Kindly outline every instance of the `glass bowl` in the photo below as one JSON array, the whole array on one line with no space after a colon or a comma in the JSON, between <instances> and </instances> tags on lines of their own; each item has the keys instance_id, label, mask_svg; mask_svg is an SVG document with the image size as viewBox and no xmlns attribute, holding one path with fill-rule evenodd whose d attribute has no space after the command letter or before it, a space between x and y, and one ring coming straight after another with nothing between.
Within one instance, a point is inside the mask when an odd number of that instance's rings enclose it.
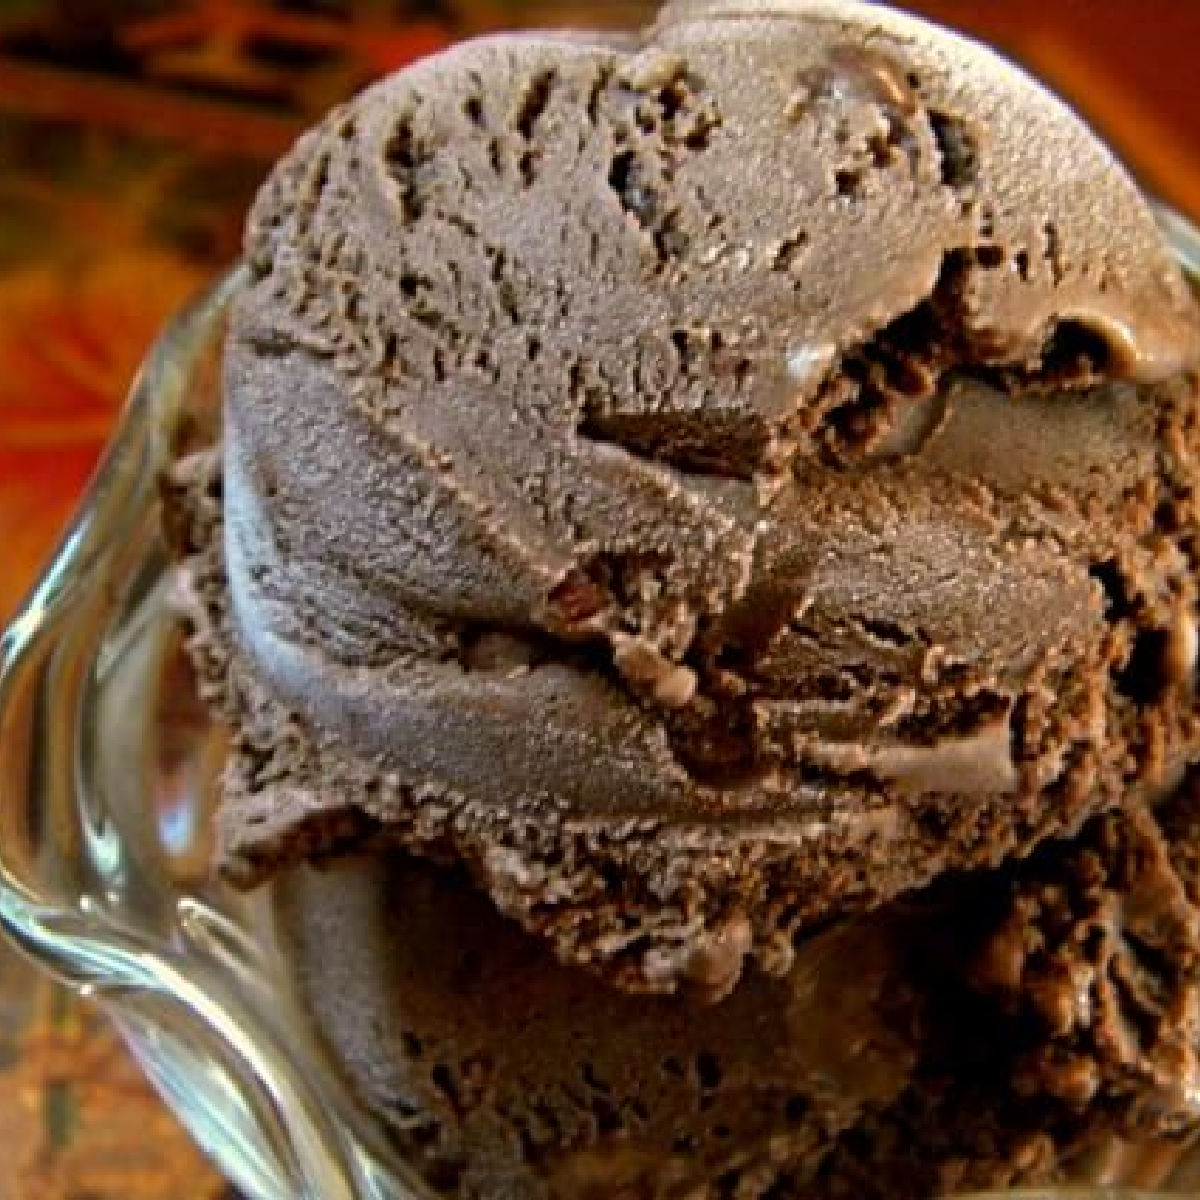
<instances>
[{"instance_id":1,"label":"glass bowl","mask_svg":"<svg viewBox=\"0 0 1200 1200\"><path fill-rule=\"evenodd\" d=\"M203 1148L250 1200L432 1200L432 1194L362 1111L313 1034L271 932L269 888L244 896L210 877L210 841L222 759L222 735L195 698L158 523L157 486L163 468L189 446L210 442L220 418L218 361L227 306L244 279L235 269L166 330L143 365L107 455L48 569L0 643L0 925L27 956L102 1005L157 1088ZM1099 1200L1153 1195L1200 1196L1200 1151L1183 1154L1167 1179L1124 1178L1086 1189L1005 1193L1009 1197ZM1161 212L1162 227L1192 281L1200 280L1200 235L1177 214Z\"/></svg>"},{"instance_id":2,"label":"glass bowl","mask_svg":"<svg viewBox=\"0 0 1200 1200\"><path fill-rule=\"evenodd\" d=\"M24 952L105 1009L145 1071L200 1145L249 1200L310 1197L334 1200L423 1200L428 1194L400 1162L391 1161L305 1033L264 921L265 897L240 895L209 878L210 839L222 757L222 735L195 698L158 523L157 488L163 467L191 443L210 440L220 416L217 367L226 307L243 278L236 269L171 324L151 350L131 390L119 428L69 530L40 582L0 641L0 924Z\"/></svg>"}]
</instances>

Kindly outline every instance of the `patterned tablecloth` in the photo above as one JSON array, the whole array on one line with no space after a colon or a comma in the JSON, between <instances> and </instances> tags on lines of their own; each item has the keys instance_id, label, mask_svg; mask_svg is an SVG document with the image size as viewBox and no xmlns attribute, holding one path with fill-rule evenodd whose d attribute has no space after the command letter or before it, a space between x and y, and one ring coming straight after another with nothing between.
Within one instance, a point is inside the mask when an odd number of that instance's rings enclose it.
<instances>
[{"instance_id":1,"label":"patterned tablecloth","mask_svg":"<svg viewBox=\"0 0 1200 1200\"><path fill-rule=\"evenodd\" d=\"M408 0L0 0L0 621L10 615L83 488L138 359L163 318L237 252L241 214L268 164L308 121L367 80L468 32L519 24L588 22L620 26L650 8L637 0ZM233 1194L203 1163L98 1016L0 949L0 1200L216 1200ZM1200 34L1198 0L922 0L914 6L1008 47L1075 100L1121 149L1150 187L1188 212L1200 215L1200 77L1193 68Z\"/></svg>"}]
</instances>

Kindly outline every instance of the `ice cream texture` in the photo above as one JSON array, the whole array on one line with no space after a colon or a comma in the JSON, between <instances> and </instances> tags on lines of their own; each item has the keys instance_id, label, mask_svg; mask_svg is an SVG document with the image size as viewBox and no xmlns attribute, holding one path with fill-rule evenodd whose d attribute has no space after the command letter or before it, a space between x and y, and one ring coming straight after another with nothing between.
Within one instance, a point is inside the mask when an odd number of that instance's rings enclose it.
<instances>
[{"instance_id":1,"label":"ice cream texture","mask_svg":"<svg viewBox=\"0 0 1200 1200\"><path fill-rule=\"evenodd\" d=\"M911 1200L1053 1183L1158 1186L1186 1153L1197 1126L1200 934L1197 857L1174 847L1195 842L1200 796L1190 787L1153 819L1112 813L1093 819L1077 839L1044 848L1014 870L971 873L806 938L782 980L751 967L728 999L713 1005L698 997L629 995L552 958L544 943L503 918L461 874L398 854L342 858L320 869L293 867L277 880L278 925L288 945L297 987L338 1062L437 1195L484 1200Z\"/></svg>"},{"instance_id":2,"label":"ice cream texture","mask_svg":"<svg viewBox=\"0 0 1200 1200\"><path fill-rule=\"evenodd\" d=\"M251 212L245 248L252 279L236 302L226 353L221 463L185 463L174 482L184 492L208 469L214 484L184 539L209 689L234 728L221 835L222 869L250 885L311 857L383 844L460 865L493 903L558 956L621 991L728 995L748 964L781 978L811 928L872 910L950 873L997 867L1114 809L1137 814L1177 787L1197 749L1197 308L1135 184L1073 112L992 51L887 8L841 0L670 3L642 35L514 34L468 42L390 77L335 111L279 164Z\"/></svg>"}]
</instances>

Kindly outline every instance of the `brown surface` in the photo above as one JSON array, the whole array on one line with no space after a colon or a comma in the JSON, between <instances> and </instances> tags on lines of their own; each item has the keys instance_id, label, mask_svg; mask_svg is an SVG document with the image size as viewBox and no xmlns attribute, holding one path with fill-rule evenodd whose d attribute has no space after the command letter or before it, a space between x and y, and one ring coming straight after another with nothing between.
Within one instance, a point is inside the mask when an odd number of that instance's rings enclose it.
<instances>
[{"instance_id":1,"label":"brown surface","mask_svg":"<svg viewBox=\"0 0 1200 1200\"><path fill-rule=\"evenodd\" d=\"M538 18L576 19L589 8L612 22L637 3L476 3L407 5L397 0L295 6L349 17L286 19L266 0L194 0L186 6L151 0L92 3L82 23L69 0L8 0L0 9L0 548L0 618L10 613L49 548L94 462L126 383L151 332L186 293L235 252L240 216L269 156L316 112L361 81L430 48L456 31ZM198 1165L196 1156L98 1020L5 955L0 958L0 1143L9 1149L0 1185L2 1199L220 1198L228 1188ZM1200 213L1200 82L1194 68L1200 12L1193 0L927 0L914 6L1007 46L1073 97L1119 145L1149 186L1191 213Z\"/></svg>"},{"instance_id":2,"label":"brown surface","mask_svg":"<svg viewBox=\"0 0 1200 1200\"><path fill-rule=\"evenodd\" d=\"M218 828L222 871L252 885L292 857L348 844L348 816L410 848L450 846L505 912L554 942L557 954L632 990L732 989L744 957L782 974L797 931L1077 826L1081 814L1125 800L1166 763L1191 755L1191 713L1168 688L1130 713L1114 674L1141 633L1102 620L1091 569L1127 561L1164 527L1182 549L1197 527L1117 498L1169 494L1170 421L1144 390L1035 400L1064 379L1064 355L1045 351L1049 330L1085 326L1104 344L1104 376L1163 384L1200 354L1195 307L1142 197L1081 122L992 51L888 10L822 3L819 17L752 22L743 0L709 0L668 14L631 65L687 54L687 74L614 66L611 46L533 34L464 44L379 84L306 136L255 202L246 245L254 275L235 306L226 347L225 538L242 673L274 696L231 705L234 746ZM1189 604L1190 574L1137 568L1126 593ZM982 367L1003 377L997 386L949 396L952 375ZM1148 637L1176 619L1148 602L1136 615ZM1029 515L1029 498L1054 491L1053 518ZM322 736L300 749L293 714ZM353 303L335 299L352 269Z\"/></svg>"}]
</instances>

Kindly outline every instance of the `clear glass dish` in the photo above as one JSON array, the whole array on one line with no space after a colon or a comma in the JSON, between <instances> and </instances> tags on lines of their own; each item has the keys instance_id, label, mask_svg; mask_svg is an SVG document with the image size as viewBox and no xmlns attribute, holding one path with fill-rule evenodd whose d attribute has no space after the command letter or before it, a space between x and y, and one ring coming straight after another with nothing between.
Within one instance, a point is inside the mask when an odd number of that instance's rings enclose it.
<instances>
[{"instance_id":1,"label":"clear glass dish","mask_svg":"<svg viewBox=\"0 0 1200 1200\"><path fill-rule=\"evenodd\" d=\"M170 1106L237 1187L251 1200L432 1200L432 1194L387 1145L324 1057L293 992L271 931L265 894L242 896L209 876L210 835L222 756L221 735L194 697L157 520L157 483L163 467L185 446L209 441L219 420L218 358L227 306L243 277L235 270L166 330L146 360L101 468L44 576L0 643L0 926L35 961L102 1005ZM1200 1196L1200 1151L1191 1151L1163 1179L1113 1178L1092 1189L1019 1193L1028 1199L1127 1200L1136 1196ZM1175 214L1162 212L1162 225L1189 277L1200 282L1200 234Z\"/></svg>"}]
</instances>

